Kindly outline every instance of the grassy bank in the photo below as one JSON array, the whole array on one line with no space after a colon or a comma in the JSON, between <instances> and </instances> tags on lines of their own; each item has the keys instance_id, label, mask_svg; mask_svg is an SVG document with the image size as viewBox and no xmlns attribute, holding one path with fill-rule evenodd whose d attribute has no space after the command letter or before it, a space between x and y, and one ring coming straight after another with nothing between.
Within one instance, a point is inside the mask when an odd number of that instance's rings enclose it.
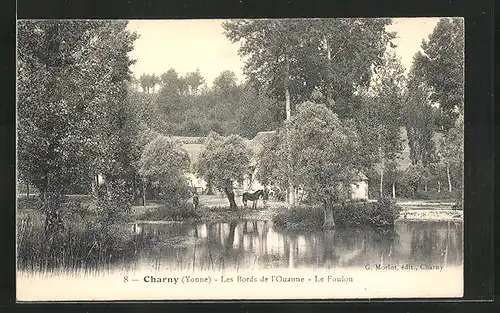
<instances>
[{"instance_id":1,"label":"grassy bank","mask_svg":"<svg viewBox=\"0 0 500 313\"><path fill-rule=\"evenodd\" d=\"M333 209L334 220L337 226L387 226L394 225L394 221L399 217L400 209L394 202L383 202L355 202L335 205ZM274 224L280 227L291 229L318 229L322 228L324 221L324 210L319 206L303 206L285 211L276 215L273 219Z\"/></svg>"},{"instance_id":2,"label":"grassy bank","mask_svg":"<svg viewBox=\"0 0 500 313\"><path fill-rule=\"evenodd\" d=\"M233 210L226 206L201 206L195 211L190 203L182 205L173 207L168 205L149 207L134 207L132 211L134 212L132 218L136 221L173 221L196 222L220 222L233 220L264 219L270 219L276 215L285 211L285 207L269 207L265 208L261 206L256 210L250 208L239 207L237 210Z\"/></svg>"},{"instance_id":3,"label":"grassy bank","mask_svg":"<svg viewBox=\"0 0 500 313\"><path fill-rule=\"evenodd\" d=\"M125 264L134 254L139 238L133 236L129 225L122 221L110 224L104 224L97 217L73 215L65 218L64 223L64 228L56 233L46 234L44 227L44 217L39 211L25 210L18 217L17 253L17 265L19 269L43 272L55 270L62 271L71 271L78 268L93 269L101 269L106 266L121 261Z\"/></svg>"}]
</instances>

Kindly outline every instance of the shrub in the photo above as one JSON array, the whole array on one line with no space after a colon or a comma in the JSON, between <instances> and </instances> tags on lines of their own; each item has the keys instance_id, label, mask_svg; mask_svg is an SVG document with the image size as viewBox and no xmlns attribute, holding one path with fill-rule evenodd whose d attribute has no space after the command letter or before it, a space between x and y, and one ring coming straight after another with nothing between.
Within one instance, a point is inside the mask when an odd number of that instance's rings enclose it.
<instances>
[{"instance_id":1,"label":"shrub","mask_svg":"<svg viewBox=\"0 0 500 313\"><path fill-rule=\"evenodd\" d=\"M341 226L388 226L393 225L395 220L399 217L400 208L390 199L383 199L377 202L348 202L344 204L336 204L334 208L333 213L336 225ZM322 227L324 220L324 213L322 208L318 206L302 206L279 214L274 217L273 222L278 226L286 228L302 228L317 229Z\"/></svg>"},{"instance_id":2,"label":"shrub","mask_svg":"<svg viewBox=\"0 0 500 313\"><path fill-rule=\"evenodd\" d=\"M200 214L194 210L191 204L186 203L181 205L173 206L164 205L148 211L138 217L139 220L156 220L154 221L163 220L185 221L187 220L200 220Z\"/></svg>"}]
</instances>

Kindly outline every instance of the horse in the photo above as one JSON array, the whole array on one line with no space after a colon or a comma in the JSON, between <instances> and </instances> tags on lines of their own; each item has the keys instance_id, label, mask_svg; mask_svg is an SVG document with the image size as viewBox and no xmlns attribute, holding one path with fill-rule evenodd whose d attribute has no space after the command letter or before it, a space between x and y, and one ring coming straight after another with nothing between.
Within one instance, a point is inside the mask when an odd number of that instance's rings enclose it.
<instances>
[{"instance_id":1,"label":"horse","mask_svg":"<svg viewBox=\"0 0 500 313\"><path fill-rule=\"evenodd\" d=\"M245 208L247 205L247 201L252 201L253 203L252 208L255 209L257 208L257 202L259 198L263 196L264 192L263 190L258 190L257 192L251 193L247 192L243 193L242 198L243 203Z\"/></svg>"}]
</instances>

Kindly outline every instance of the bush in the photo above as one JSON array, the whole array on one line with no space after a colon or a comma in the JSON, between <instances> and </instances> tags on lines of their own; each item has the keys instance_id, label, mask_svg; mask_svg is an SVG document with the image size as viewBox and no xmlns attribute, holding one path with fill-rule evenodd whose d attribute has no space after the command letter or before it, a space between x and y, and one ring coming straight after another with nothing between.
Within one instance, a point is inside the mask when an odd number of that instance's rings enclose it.
<instances>
[{"instance_id":1,"label":"bush","mask_svg":"<svg viewBox=\"0 0 500 313\"><path fill-rule=\"evenodd\" d=\"M400 209L392 199L383 199L377 202L348 202L344 204L336 204L333 211L336 226L389 226L394 225L394 222L399 216ZM324 220L324 212L322 208L318 206L302 206L277 215L273 219L275 225L286 228L301 228L318 229L322 227Z\"/></svg>"},{"instance_id":2,"label":"bush","mask_svg":"<svg viewBox=\"0 0 500 313\"><path fill-rule=\"evenodd\" d=\"M193 209L192 204L186 203L182 205L172 206L164 205L154 209L148 211L141 215L136 219L141 220L152 220L156 221L165 220L181 221L192 220L199 220L201 217L199 213Z\"/></svg>"}]
</instances>

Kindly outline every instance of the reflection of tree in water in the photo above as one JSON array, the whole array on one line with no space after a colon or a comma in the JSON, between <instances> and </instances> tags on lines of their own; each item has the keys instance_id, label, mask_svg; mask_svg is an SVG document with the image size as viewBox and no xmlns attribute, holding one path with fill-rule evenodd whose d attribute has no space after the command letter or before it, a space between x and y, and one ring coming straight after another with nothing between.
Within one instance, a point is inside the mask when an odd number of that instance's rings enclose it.
<instances>
[{"instance_id":1,"label":"reflection of tree in water","mask_svg":"<svg viewBox=\"0 0 500 313\"><path fill-rule=\"evenodd\" d=\"M138 255L136 259L154 263L153 268L165 267L181 269L207 269L218 270L240 266L278 268L303 266L312 267L330 267L361 266L370 262L393 263L408 262L408 258L413 262L444 262L453 263L462 261L461 225L443 223L439 224L405 224L395 229L385 228L341 229L318 231L302 231L292 232L272 228L271 222L259 221L251 221L239 222L233 221L229 223L208 223L197 228L192 225L162 225L162 227L145 227L145 233L154 238L154 244L162 247L144 248L148 255ZM403 247L408 243L408 248Z\"/></svg>"},{"instance_id":2,"label":"reflection of tree in water","mask_svg":"<svg viewBox=\"0 0 500 313\"><path fill-rule=\"evenodd\" d=\"M462 264L462 233L460 223L457 227L452 221L440 223L436 222L431 225L421 224L414 223L411 228L411 243L410 260L414 262L440 263L453 263Z\"/></svg>"},{"instance_id":3,"label":"reflection of tree in water","mask_svg":"<svg viewBox=\"0 0 500 313\"><path fill-rule=\"evenodd\" d=\"M372 237L372 248L376 251L381 264L386 264L392 261L394 257L395 243L397 236L397 234L394 228L374 228L370 233Z\"/></svg>"}]
</instances>

